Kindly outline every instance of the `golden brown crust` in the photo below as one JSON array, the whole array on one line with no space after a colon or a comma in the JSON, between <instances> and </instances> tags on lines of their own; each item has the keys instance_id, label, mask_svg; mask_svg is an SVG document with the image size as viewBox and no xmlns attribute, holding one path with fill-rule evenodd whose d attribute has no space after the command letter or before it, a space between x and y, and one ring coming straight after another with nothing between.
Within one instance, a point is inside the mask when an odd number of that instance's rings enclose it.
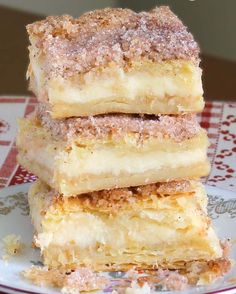
<instances>
[{"instance_id":1,"label":"golden brown crust","mask_svg":"<svg viewBox=\"0 0 236 294\"><path fill-rule=\"evenodd\" d=\"M48 76L62 76L67 77L75 74L87 72L92 69L107 66L112 63L122 66L129 66L130 62L145 59L155 61L175 59L182 59L191 60L198 62L199 47L178 17L166 6L160 6L148 12L143 12L137 13L129 9L113 8L108 8L85 13L80 18L75 19L68 15L48 17L44 20L36 22L27 26L28 32L36 47L42 50L46 57L47 63L45 70Z\"/></svg>"},{"instance_id":2,"label":"golden brown crust","mask_svg":"<svg viewBox=\"0 0 236 294\"><path fill-rule=\"evenodd\" d=\"M232 261L227 257L221 257L217 258L208 260L203 259L170 261L157 262L147 263L138 262L134 263L98 263L92 264L92 269L99 272L116 271L128 271L133 269L145 271L149 272L158 270L163 269L174 270L178 270L182 274L187 275L190 284L196 284L201 278L201 284L208 284L212 282L217 278L222 276L231 270L232 266ZM73 247L69 248L65 248L63 254L58 246L54 246L48 250L43 251L42 255L45 263L50 268L57 268L63 270L75 270L79 267L86 267L89 265L83 264L78 265L73 259L72 255ZM61 256L63 258L68 258L67 263L62 265L60 261L58 260L57 256ZM127 261L130 257L127 253Z\"/></svg>"}]
</instances>

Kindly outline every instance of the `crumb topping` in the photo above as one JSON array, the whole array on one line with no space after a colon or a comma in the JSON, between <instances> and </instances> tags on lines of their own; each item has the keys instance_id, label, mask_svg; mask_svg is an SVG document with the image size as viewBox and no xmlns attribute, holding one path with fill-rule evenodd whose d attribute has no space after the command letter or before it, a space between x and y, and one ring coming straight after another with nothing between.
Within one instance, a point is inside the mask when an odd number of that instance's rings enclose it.
<instances>
[{"instance_id":1,"label":"crumb topping","mask_svg":"<svg viewBox=\"0 0 236 294\"><path fill-rule=\"evenodd\" d=\"M193 137L198 134L201 129L195 114L185 114L176 116L174 115L147 115L125 114L109 114L93 116L62 119L52 119L48 111L46 110L45 105L40 104L37 109L35 115L40 121L43 127L49 130L55 138L68 140L73 139L77 136L81 136L87 139L102 139L110 137L110 138L119 140L127 134L135 134L140 142L144 139L151 137L162 139L170 138L176 142L180 142Z\"/></svg>"},{"instance_id":2,"label":"crumb topping","mask_svg":"<svg viewBox=\"0 0 236 294\"><path fill-rule=\"evenodd\" d=\"M60 206L69 202L73 206L74 200L77 204L79 202L81 206L85 209L108 211L114 213L118 212L122 208L124 208L124 205L129 207L141 201L155 201L156 198L161 197L167 197L173 195L188 193L192 193L194 189L190 181L182 181L151 184L143 186L132 187L124 188L120 188L109 190L104 190L87 193L78 195L80 197L63 198L56 192L48 194L47 195L51 195L53 200Z\"/></svg>"},{"instance_id":3,"label":"crumb topping","mask_svg":"<svg viewBox=\"0 0 236 294\"><path fill-rule=\"evenodd\" d=\"M68 15L58 16L50 16L43 20L28 25L27 30L34 45L42 51L46 58L45 70L48 76L58 76L69 77L79 73L84 73L94 68L107 66L110 64L117 64L122 67L127 66L132 62L145 60L158 61L176 59L183 59L198 62L199 57L199 48L193 37L188 31L179 18L166 6L161 6L153 9L148 12L141 12L137 13L129 9L113 8L107 8L88 12L76 19Z\"/></svg>"}]
</instances>

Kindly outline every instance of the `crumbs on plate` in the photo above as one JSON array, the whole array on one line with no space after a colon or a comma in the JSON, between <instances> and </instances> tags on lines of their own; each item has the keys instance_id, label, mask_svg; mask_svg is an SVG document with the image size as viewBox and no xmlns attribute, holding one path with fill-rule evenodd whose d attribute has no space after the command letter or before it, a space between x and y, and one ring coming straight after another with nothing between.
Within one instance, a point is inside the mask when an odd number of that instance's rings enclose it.
<instances>
[{"instance_id":1,"label":"crumbs on plate","mask_svg":"<svg viewBox=\"0 0 236 294\"><path fill-rule=\"evenodd\" d=\"M24 245L21 241L21 236L13 234L8 234L10 235L6 235L2 240L2 241L4 252L3 256L2 254L2 259L6 261L8 261L11 256L13 256L17 255L21 253L24 246Z\"/></svg>"},{"instance_id":2,"label":"crumbs on plate","mask_svg":"<svg viewBox=\"0 0 236 294\"><path fill-rule=\"evenodd\" d=\"M67 294L77 294L81 292L87 292L97 290L101 290L105 288L109 281L106 277L98 275L87 268L80 268L76 270L71 272L61 271L57 269L49 269L45 267L38 267L34 266L26 270L21 273L23 277L29 280L34 284L41 286L51 286L56 287L61 289L62 293Z\"/></svg>"}]
</instances>

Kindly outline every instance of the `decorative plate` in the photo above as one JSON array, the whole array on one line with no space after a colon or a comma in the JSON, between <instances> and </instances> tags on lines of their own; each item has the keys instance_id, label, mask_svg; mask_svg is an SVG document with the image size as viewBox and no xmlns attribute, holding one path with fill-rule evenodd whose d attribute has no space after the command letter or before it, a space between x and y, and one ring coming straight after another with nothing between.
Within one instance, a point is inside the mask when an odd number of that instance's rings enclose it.
<instances>
[{"instance_id":1,"label":"decorative plate","mask_svg":"<svg viewBox=\"0 0 236 294\"><path fill-rule=\"evenodd\" d=\"M0 241L7 235L12 234L21 236L21 240L25 245L22 253L18 256L12 256L7 262L0 258L0 291L4 293L38 293L43 294L56 293L60 293L60 290L49 288L42 288L32 285L21 277L19 273L33 265L40 265L41 263L38 249L31 248L32 237L33 233L32 228L28 214L27 195L29 184L22 184L24 185L11 186L0 191ZM236 196L234 192L229 191L209 186L206 187L209 197L208 211L213 220L215 227L220 238L231 238L233 244L232 251L232 258L236 261ZM181 293L197 293L214 294L219 293L236 294L236 265L230 273L213 285L205 287L196 287ZM120 283L125 273L105 273L110 277L111 284L106 288L105 292L112 292L112 285ZM0 257L5 253L0 245ZM169 291L165 291L165 294L172 293Z\"/></svg>"}]
</instances>

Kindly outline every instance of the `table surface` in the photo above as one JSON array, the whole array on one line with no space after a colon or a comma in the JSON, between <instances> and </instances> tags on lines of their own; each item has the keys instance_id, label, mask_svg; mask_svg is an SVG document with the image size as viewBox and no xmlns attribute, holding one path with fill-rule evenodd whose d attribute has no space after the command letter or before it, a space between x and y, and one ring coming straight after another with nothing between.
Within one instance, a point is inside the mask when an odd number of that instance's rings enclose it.
<instances>
[{"instance_id":1,"label":"table surface","mask_svg":"<svg viewBox=\"0 0 236 294\"><path fill-rule=\"evenodd\" d=\"M205 110L199 116L199 120L202 126L207 130L210 143L208 151L208 156L212 167L209 176L202 180L207 184L230 190L236 191L236 102L206 102ZM12 97L0 96L0 187L4 187L33 181L37 178L18 165L16 159L17 151L15 143L15 139L17 130L17 118L22 117L32 112L37 102L35 98L19 96Z\"/></svg>"}]
</instances>

